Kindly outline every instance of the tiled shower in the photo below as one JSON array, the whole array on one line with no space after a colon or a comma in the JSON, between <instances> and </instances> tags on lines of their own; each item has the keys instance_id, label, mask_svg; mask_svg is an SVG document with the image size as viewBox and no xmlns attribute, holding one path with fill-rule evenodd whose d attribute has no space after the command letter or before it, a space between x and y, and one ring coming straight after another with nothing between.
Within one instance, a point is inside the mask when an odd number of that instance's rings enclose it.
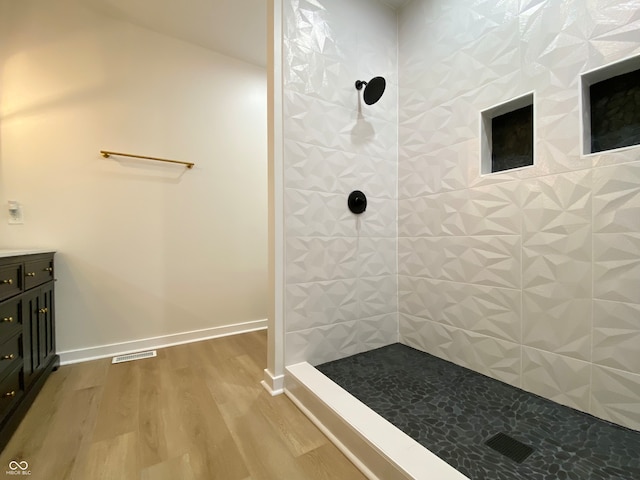
<instances>
[{"instance_id":1,"label":"tiled shower","mask_svg":"<svg viewBox=\"0 0 640 480\"><path fill-rule=\"evenodd\" d=\"M563 0L529 1L414 0L397 11L373 0L289 0L284 10L285 352L287 365L303 361L317 364L399 341L553 400L628 427L640 430L640 146L586 155L583 151L582 74L640 54L640 2ZM534 166L493 174L481 174L481 112L530 93L534 100ZM353 83L379 75L387 78L387 90L376 105L364 105ZM369 201L365 214L356 217L347 210L347 195L356 188L366 193Z\"/></svg>"}]
</instances>

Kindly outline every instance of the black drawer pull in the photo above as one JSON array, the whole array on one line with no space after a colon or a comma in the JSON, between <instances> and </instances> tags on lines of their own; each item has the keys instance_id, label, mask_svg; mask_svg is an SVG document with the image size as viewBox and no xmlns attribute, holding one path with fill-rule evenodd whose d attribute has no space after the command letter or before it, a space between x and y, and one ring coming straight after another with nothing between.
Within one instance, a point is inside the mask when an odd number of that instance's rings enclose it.
<instances>
[{"instance_id":1,"label":"black drawer pull","mask_svg":"<svg viewBox=\"0 0 640 480\"><path fill-rule=\"evenodd\" d=\"M27 272L25 275L28 277L34 277L36 276L36 272Z\"/></svg>"},{"instance_id":2,"label":"black drawer pull","mask_svg":"<svg viewBox=\"0 0 640 480\"><path fill-rule=\"evenodd\" d=\"M11 390L13 391L8 392L3 395L5 397L15 397L16 393L15 390Z\"/></svg>"},{"instance_id":3,"label":"black drawer pull","mask_svg":"<svg viewBox=\"0 0 640 480\"><path fill-rule=\"evenodd\" d=\"M1 284L5 284L12 285L13 283L13 279L5 279L7 280L3 280L0 282Z\"/></svg>"},{"instance_id":4,"label":"black drawer pull","mask_svg":"<svg viewBox=\"0 0 640 480\"><path fill-rule=\"evenodd\" d=\"M10 323L14 321L13 317L9 316L10 317L4 317L2 320L3 323Z\"/></svg>"},{"instance_id":5,"label":"black drawer pull","mask_svg":"<svg viewBox=\"0 0 640 480\"><path fill-rule=\"evenodd\" d=\"M11 360L15 358L15 355L13 354L8 354L10 355L5 355L1 357L1 360Z\"/></svg>"}]
</instances>

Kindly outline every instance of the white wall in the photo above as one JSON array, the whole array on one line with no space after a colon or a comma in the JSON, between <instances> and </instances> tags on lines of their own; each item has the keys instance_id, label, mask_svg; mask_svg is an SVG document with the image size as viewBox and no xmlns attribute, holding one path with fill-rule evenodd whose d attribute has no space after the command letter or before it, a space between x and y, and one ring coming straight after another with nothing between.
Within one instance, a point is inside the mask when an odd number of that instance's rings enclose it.
<instances>
[{"instance_id":1,"label":"white wall","mask_svg":"<svg viewBox=\"0 0 640 480\"><path fill-rule=\"evenodd\" d=\"M640 427L640 147L593 155L581 155L579 74L640 52L640 3L626 2L552 0L544 2L440 0L413 0L399 15L399 305L400 338L407 344L556 401L632 428ZM518 171L480 176L480 111L534 91L535 166Z\"/></svg>"},{"instance_id":2,"label":"white wall","mask_svg":"<svg viewBox=\"0 0 640 480\"><path fill-rule=\"evenodd\" d=\"M6 208L0 209L0 247L47 247L57 250L57 350L66 351L260 320L266 318L267 215L266 70L93 12L79 0L29 1L3 3L0 37L3 58L0 82L0 205L15 199L23 204L25 223L20 226L8 226ZM123 158L102 159L100 148L195 162L195 169Z\"/></svg>"},{"instance_id":3,"label":"white wall","mask_svg":"<svg viewBox=\"0 0 640 480\"><path fill-rule=\"evenodd\" d=\"M368 0L284 1L284 3L283 51L284 175L285 288L284 299L286 364L307 361L318 364L397 341L396 217L397 136L397 33L395 12L383 4ZM359 101L361 94L355 88L355 80L368 81L378 74L387 78L387 89L378 103L369 106ZM355 189L365 192L368 199L368 209L359 218L347 209L347 197Z\"/></svg>"}]
</instances>

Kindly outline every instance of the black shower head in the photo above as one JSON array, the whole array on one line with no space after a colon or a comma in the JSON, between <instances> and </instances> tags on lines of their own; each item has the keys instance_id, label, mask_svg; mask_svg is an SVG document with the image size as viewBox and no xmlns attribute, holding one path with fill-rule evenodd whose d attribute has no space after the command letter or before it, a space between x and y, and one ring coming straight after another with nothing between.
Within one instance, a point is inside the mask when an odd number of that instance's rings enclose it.
<instances>
[{"instance_id":1,"label":"black shower head","mask_svg":"<svg viewBox=\"0 0 640 480\"><path fill-rule=\"evenodd\" d=\"M386 82L384 78L380 76L371 79L368 83L364 81L358 80L354 83L357 90L361 90L364 85L365 87L363 97L366 104L371 105L375 103L380 99L384 92L386 86Z\"/></svg>"}]
</instances>

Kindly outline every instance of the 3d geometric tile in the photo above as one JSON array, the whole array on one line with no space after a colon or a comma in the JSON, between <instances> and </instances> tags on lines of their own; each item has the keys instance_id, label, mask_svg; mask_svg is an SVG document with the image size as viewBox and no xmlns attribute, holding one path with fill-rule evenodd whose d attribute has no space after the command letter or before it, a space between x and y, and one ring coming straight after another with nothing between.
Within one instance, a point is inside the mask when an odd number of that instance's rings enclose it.
<instances>
[{"instance_id":1,"label":"3d geometric tile","mask_svg":"<svg viewBox=\"0 0 640 480\"><path fill-rule=\"evenodd\" d=\"M551 289L547 292L536 293L525 290L523 294L523 336L522 343L527 346L583 360L590 361L591 347L591 299L552 298L553 286L549 285Z\"/></svg>"},{"instance_id":2,"label":"3d geometric tile","mask_svg":"<svg viewBox=\"0 0 640 480\"><path fill-rule=\"evenodd\" d=\"M599 234L593 234L594 262L594 298L640 304L640 232L624 234L623 233Z\"/></svg>"},{"instance_id":3,"label":"3d geometric tile","mask_svg":"<svg viewBox=\"0 0 640 480\"><path fill-rule=\"evenodd\" d=\"M444 238L417 237L413 238L398 238L398 274L416 277L426 277L434 279L442 279L442 268L444 261Z\"/></svg>"},{"instance_id":4,"label":"3d geometric tile","mask_svg":"<svg viewBox=\"0 0 640 480\"><path fill-rule=\"evenodd\" d=\"M605 366L628 371L636 374L640 374L640 305L599 300L593 300L593 362Z\"/></svg>"},{"instance_id":5,"label":"3d geometric tile","mask_svg":"<svg viewBox=\"0 0 640 480\"><path fill-rule=\"evenodd\" d=\"M474 83L468 86L468 90L453 100L460 105L467 105L467 112L471 111L471 114L467 113L467 121L479 126L478 127L474 141L479 144L478 134L479 130L480 112L515 98L520 97L534 89L531 88L523 89L522 82L522 74L519 68L512 73L507 74L493 81L480 85ZM460 124L464 122L461 116L457 128L463 128ZM473 114L473 119L469 118Z\"/></svg>"},{"instance_id":6,"label":"3d geometric tile","mask_svg":"<svg viewBox=\"0 0 640 480\"><path fill-rule=\"evenodd\" d=\"M284 106L284 131L285 139L338 150L350 151L349 146L351 142L350 133L352 122L352 115L350 109L333 104L319 99L296 93L285 91L283 100Z\"/></svg>"},{"instance_id":7,"label":"3d geometric tile","mask_svg":"<svg viewBox=\"0 0 640 480\"><path fill-rule=\"evenodd\" d=\"M581 146L579 141L580 135L579 127L580 123L579 102L579 97L577 93L571 92L567 95L563 92L541 98L537 105L539 119L537 133L539 139L536 145L536 164L538 168L547 173L564 172L574 170L580 170L591 166L591 161L581 156Z\"/></svg>"},{"instance_id":8,"label":"3d geometric tile","mask_svg":"<svg viewBox=\"0 0 640 480\"><path fill-rule=\"evenodd\" d=\"M523 0L459 2L415 0L400 10L397 20L387 7L362 0L305 0L285 3L284 50L286 259L287 363L295 359L319 363L392 342L398 335L404 343L543 395L584 410L591 400L593 414L639 429L640 421L640 346L640 165L635 148L583 156L581 151L579 74L639 52L640 3L605 0L585 2ZM515 172L480 175L479 112L535 90L535 165ZM356 78L367 80L376 74L386 76L388 90L377 104L366 107L352 85ZM370 201L366 213L357 219L345 210L346 194L355 189L364 191ZM588 382L593 360L593 385Z\"/></svg>"},{"instance_id":9,"label":"3d geometric tile","mask_svg":"<svg viewBox=\"0 0 640 480\"><path fill-rule=\"evenodd\" d=\"M395 314L398 310L397 276L393 275L373 277L363 277L356 280L357 296L360 307L360 318L372 317L387 314Z\"/></svg>"},{"instance_id":10,"label":"3d geometric tile","mask_svg":"<svg viewBox=\"0 0 640 480\"><path fill-rule=\"evenodd\" d=\"M520 214L521 194L520 181L502 183L485 187L480 187L469 189L469 220L466 226L467 234L472 236L487 235L521 235L521 223Z\"/></svg>"},{"instance_id":11,"label":"3d geometric tile","mask_svg":"<svg viewBox=\"0 0 640 480\"><path fill-rule=\"evenodd\" d=\"M520 34L524 56L524 65L533 70L539 65L543 67L553 67L553 73L557 68L559 77L555 82L564 86L572 79L576 78L578 71L572 71L567 67L578 63L589 55L587 48L586 10L581 2L565 2L553 4L543 3L533 1L525 3L520 9L519 20L521 29ZM545 81L543 85L554 84L554 82Z\"/></svg>"},{"instance_id":12,"label":"3d geometric tile","mask_svg":"<svg viewBox=\"0 0 640 480\"><path fill-rule=\"evenodd\" d=\"M355 42L357 38L357 29L342 28L335 13L336 7L326 8L316 3L303 0L297 3L295 9L291 3L285 3L285 49L290 54L283 56L286 62L285 75L285 87L302 93L316 95L321 98L338 102L346 100L337 87L344 76L351 78L356 73L355 65L348 60L356 55Z\"/></svg>"},{"instance_id":13,"label":"3d geometric tile","mask_svg":"<svg viewBox=\"0 0 640 480\"><path fill-rule=\"evenodd\" d=\"M396 188L397 164L395 156L391 158L380 158L373 156L369 156L288 140L284 144L285 170L285 187L290 188L340 194L344 195L353 190L357 189L366 190L367 195L375 197L394 199L396 195Z\"/></svg>"},{"instance_id":14,"label":"3d geometric tile","mask_svg":"<svg viewBox=\"0 0 640 480\"><path fill-rule=\"evenodd\" d=\"M284 174L286 187L304 190L338 193L347 191L350 185L357 182L359 175L360 163L356 161L357 155L352 153L322 147L291 140L285 140L284 145L284 153L285 165Z\"/></svg>"},{"instance_id":15,"label":"3d geometric tile","mask_svg":"<svg viewBox=\"0 0 640 480\"><path fill-rule=\"evenodd\" d=\"M533 393L582 411L589 411L589 394L591 371L590 363L551 353L527 347L522 348L522 388Z\"/></svg>"},{"instance_id":16,"label":"3d geometric tile","mask_svg":"<svg viewBox=\"0 0 640 480\"><path fill-rule=\"evenodd\" d=\"M519 386L520 362L520 345L486 336L473 332L453 327L428 322L431 331L427 333L434 336L423 340L430 348L426 351L459 365L466 367L513 385Z\"/></svg>"},{"instance_id":17,"label":"3d geometric tile","mask_svg":"<svg viewBox=\"0 0 640 480\"><path fill-rule=\"evenodd\" d=\"M593 225L595 233L615 233L640 232L640 162L626 164L593 169Z\"/></svg>"},{"instance_id":18,"label":"3d geometric tile","mask_svg":"<svg viewBox=\"0 0 640 480\"><path fill-rule=\"evenodd\" d=\"M512 288L520 288L521 279L520 270L520 236L492 236L481 237L442 237L444 245L444 259L442 265L442 278L447 280L460 282Z\"/></svg>"},{"instance_id":19,"label":"3d geometric tile","mask_svg":"<svg viewBox=\"0 0 640 480\"><path fill-rule=\"evenodd\" d=\"M381 119L367 112L361 115L351 110L350 121L340 133L345 142L342 147L349 151L368 156L374 156L380 158L394 159L397 155L397 126L385 119Z\"/></svg>"},{"instance_id":20,"label":"3d geometric tile","mask_svg":"<svg viewBox=\"0 0 640 480\"><path fill-rule=\"evenodd\" d=\"M442 220L441 216L442 206L439 195L430 195L407 199L402 199L398 201L398 235L402 237L439 236L442 234Z\"/></svg>"},{"instance_id":21,"label":"3d geometric tile","mask_svg":"<svg viewBox=\"0 0 640 480\"><path fill-rule=\"evenodd\" d=\"M592 380L592 399L590 413L594 415L635 430L640 430L640 375L593 365Z\"/></svg>"},{"instance_id":22,"label":"3d geometric tile","mask_svg":"<svg viewBox=\"0 0 640 480\"><path fill-rule=\"evenodd\" d=\"M466 189L449 192L441 193L435 196L441 211L439 216L442 223L442 234L446 236L463 236L470 235L469 231L474 220L473 209L471 205L470 191Z\"/></svg>"},{"instance_id":23,"label":"3d geometric tile","mask_svg":"<svg viewBox=\"0 0 640 480\"><path fill-rule=\"evenodd\" d=\"M290 189L285 189L284 209L286 232L287 236L310 237L341 237L358 235L356 221L353 215L348 209L345 195Z\"/></svg>"},{"instance_id":24,"label":"3d geometric tile","mask_svg":"<svg viewBox=\"0 0 640 480\"><path fill-rule=\"evenodd\" d=\"M362 350L358 337L358 322L348 322L338 324L287 333L285 335L285 363L289 365L305 361L315 365L358 353Z\"/></svg>"},{"instance_id":25,"label":"3d geometric tile","mask_svg":"<svg viewBox=\"0 0 640 480\"><path fill-rule=\"evenodd\" d=\"M285 293L286 331L291 332L330 324L358 320L360 313L355 279L318 282L287 285Z\"/></svg>"},{"instance_id":26,"label":"3d geometric tile","mask_svg":"<svg viewBox=\"0 0 640 480\"><path fill-rule=\"evenodd\" d=\"M443 193L434 196L434 201L438 203L441 209L440 216L442 220L442 232L446 235L469 235L473 236L488 235L507 235L520 234L521 226L520 212L519 208L520 200L519 182L514 181L488 186Z\"/></svg>"},{"instance_id":27,"label":"3d geometric tile","mask_svg":"<svg viewBox=\"0 0 640 480\"><path fill-rule=\"evenodd\" d=\"M397 242L396 238L383 238L365 237L356 239L356 265L355 276L362 277L370 277L390 275L395 275L397 272Z\"/></svg>"},{"instance_id":28,"label":"3d geometric tile","mask_svg":"<svg viewBox=\"0 0 640 480\"><path fill-rule=\"evenodd\" d=\"M524 192L523 223L523 287L541 294L552 291L555 299L588 298L591 293L592 264L591 241L591 172L587 170L523 181Z\"/></svg>"},{"instance_id":29,"label":"3d geometric tile","mask_svg":"<svg viewBox=\"0 0 640 480\"><path fill-rule=\"evenodd\" d=\"M455 141L454 133L447 129L440 128L447 121L452 114L451 105L439 105L431 108L423 108L413 116L404 119L399 127L399 133L403 139L398 149L403 156L408 156L412 153L423 153L439 151L450 147ZM441 154L440 158L450 158L451 154L447 155Z\"/></svg>"},{"instance_id":30,"label":"3d geometric tile","mask_svg":"<svg viewBox=\"0 0 640 480\"><path fill-rule=\"evenodd\" d=\"M441 309L441 313L431 320L437 320L441 316L443 322L453 326L488 336L519 343L521 339L521 292L518 290L450 282L441 282L438 286L436 293L440 298L437 304Z\"/></svg>"},{"instance_id":31,"label":"3d geometric tile","mask_svg":"<svg viewBox=\"0 0 640 480\"><path fill-rule=\"evenodd\" d=\"M453 336L454 328L446 325L405 314L400 313L398 317L399 321L399 342L426 352L443 359L451 361L451 357L453 349Z\"/></svg>"},{"instance_id":32,"label":"3d geometric tile","mask_svg":"<svg viewBox=\"0 0 640 480\"><path fill-rule=\"evenodd\" d=\"M436 322L440 322L444 320L443 314L445 305L443 293L443 281L399 275L398 280L398 306L399 312Z\"/></svg>"},{"instance_id":33,"label":"3d geometric tile","mask_svg":"<svg viewBox=\"0 0 640 480\"><path fill-rule=\"evenodd\" d=\"M398 322L397 313L393 313L363 319L359 321L358 330L358 339L363 352L364 351L382 347L398 341Z\"/></svg>"},{"instance_id":34,"label":"3d geometric tile","mask_svg":"<svg viewBox=\"0 0 640 480\"><path fill-rule=\"evenodd\" d=\"M357 189L365 189L368 195L375 198L395 200L397 197L397 156L379 158L374 156L356 155L351 167L356 169L358 176L357 178L348 182L344 179L340 179L340 183L345 185L342 191L347 192Z\"/></svg>"},{"instance_id":35,"label":"3d geometric tile","mask_svg":"<svg viewBox=\"0 0 640 480\"><path fill-rule=\"evenodd\" d=\"M367 1L303 0L284 3L283 44L283 112L285 196L284 200L285 252L285 316L287 335L287 360L323 361L356 352L366 344L381 345L397 340L397 124L397 24L394 12L386 6L371 4ZM387 79L387 90L378 103L366 106L354 84L357 79L368 81L378 74ZM368 196L368 208L362 216L353 215L347 208L347 196L357 188ZM337 331L348 340L342 345Z\"/></svg>"},{"instance_id":36,"label":"3d geometric tile","mask_svg":"<svg viewBox=\"0 0 640 480\"><path fill-rule=\"evenodd\" d=\"M454 345L454 356L450 359L455 363L467 367L496 379L515 386L520 386L521 356L521 345L498 339L467 330L455 329L452 334Z\"/></svg>"},{"instance_id":37,"label":"3d geometric tile","mask_svg":"<svg viewBox=\"0 0 640 480\"><path fill-rule=\"evenodd\" d=\"M418 154L413 156L409 154L401 152L398 168L398 199L405 199L437 193L440 188L440 164L441 160L434 154Z\"/></svg>"},{"instance_id":38,"label":"3d geometric tile","mask_svg":"<svg viewBox=\"0 0 640 480\"><path fill-rule=\"evenodd\" d=\"M525 191L523 201L523 226L524 244L536 243L535 237L541 233L552 234L568 235L591 223L591 170L549 176L523 182L522 187Z\"/></svg>"},{"instance_id":39,"label":"3d geometric tile","mask_svg":"<svg viewBox=\"0 0 640 480\"><path fill-rule=\"evenodd\" d=\"M353 278L357 262L356 250L357 244L357 238L346 238L292 237L286 239L286 270L285 275L287 284L334 280L348 278Z\"/></svg>"},{"instance_id":40,"label":"3d geometric tile","mask_svg":"<svg viewBox=\"0 0 640 480\"><path fill-rule=\"evenodd\" d=\"M590 40L591 56L599 63L590 67L611 63L638 53L638 45L633 39L638 27L638 12L640 8L635 2L617 2L601 0L589 5L589 15L586 22Z\"/></svg>"},{"instance_id":41,"label":"3d geometric tile","mask_svg":"<svg viewBox=\"0 0 640 480\"><path fill-rule=\"evenodd\" d=\"M454 190L465 188L468 184L468 179L466 166L468 161L467 148L469 142L448 142L446 146L437 152L441 165L439 173L440 185L439 192Z\"/></svg>"},{"instance_id":42,"label":"3d geometric tile","mask_svg":"<svg viewBox=\"0 0 640 480\"><path fill-rule=\"evenodd\" d=\"M474 152L478 152L478 142L474 140L458 142L442 148L425 146L414 148L401 143L399 147L399 165L398 170L399 182L398 193L400 198L409 198L416 196L457 190L465 188L470 183L469 174L470 170L469 163L469 158L477 158Z\"/></svg>"},{"instance_id":43,"label":"3d geometric tile","mask_svg":"<svg viewBox=\"0 0 640 480\"><path fill-rule=\"evenodd\" d=\"M522 250L523 254L522 262L523 270L523 288L541 293L553 291L553 296L557 298L563 295L567 298L590 298L592 281L591 246L591 225L586 225L569 235L549 233L539 233L526 240Z\"/></svg>"},{"instance_id":44,"label":"3d geometric tile","mask_svg":"<svg viewBox=\"0 0 640 480\"><path fill-rule=\"evenodd\" d=\"M360 216L350 215L359 230L361 236L372 237L378 237L397 238L397 201L389 199L381 199L369 196L365 190L362 191L367 197L367 208ZM358 230L354 229L354 232Z\"/></svg>"},{"instance_id":45,"label":"3d geometric tile","mask_svg":"<svg viewBox=\"0 0 640 480\"><path fill-rule=\"evenodd\" d=\"M619 166L628 163L634 163L638 161L638 146L623 149L610 151L605 151L590 155L589 157L594 167Z\"/></svg>"},{"instance_id":46,"label":"3d geometric tile","mask_svg":"<svg viewBox=\"0 0 640 480\"><path fill-rule=\"evenodd\" d=\"M487 29L484 35L476 36L474 40L461 51L468 57L473 57L475 61L481 64L482 77L473 82L478 86L498 80L508 75L519 72L521 60L521 53L519 39L519 26L517 21L518 7L515 2L505 2L505 8L494 8L494 5L478 3L472 6L478 14L487 17L494 14L493 22L483 22L473 21L471 28L483 28ZM469 91L468 79L463 92Z\"/></svg>"},{"instance_id":47,"label":"3d geometric tile","mask_svg":"<svg viewBox=\"0 0 640 480\"><path fill-rule=\"evenodd\" d=\"M433 322L404 314L399 314L399 326L400 342L457 364L480 372L484 374L519 387L520 363L520 345L486 336L473 332Z\"/></svg>"}]
</instances>

